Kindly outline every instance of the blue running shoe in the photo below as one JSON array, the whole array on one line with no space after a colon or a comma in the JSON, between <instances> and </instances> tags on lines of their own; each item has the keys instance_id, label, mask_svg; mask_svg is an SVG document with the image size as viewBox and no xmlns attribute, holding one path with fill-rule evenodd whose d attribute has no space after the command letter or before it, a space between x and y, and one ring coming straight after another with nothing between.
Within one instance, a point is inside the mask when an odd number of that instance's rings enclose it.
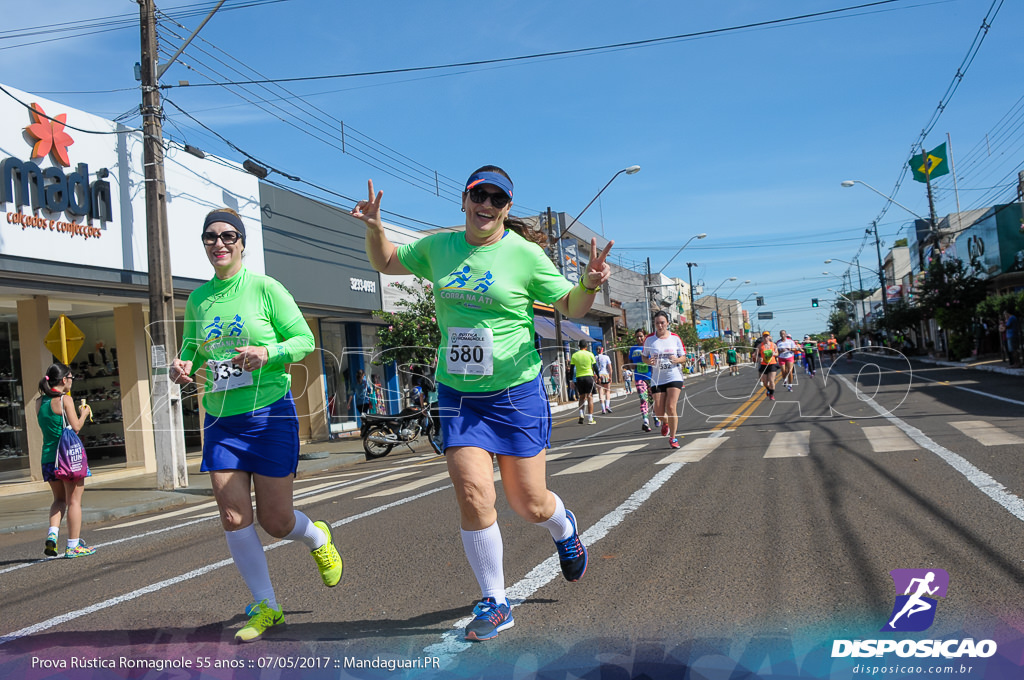
<instances>
[{"instance_id":1,"label":"blue running shoe","mask_svg":"<svg viewBox=\"0 0 1024 680\"><path fill-rule=\"evenodd\" d=\"M495 599L487 596L477 603L473 610L474 619L465 629L465 640L480 641L494 638L501 631L514 626L514 620L511 614L511 609L508 603L498 605Z\"/></svg>"},{"instance_id":2,"label":"blue running shoe","mask_svg":"<svg viewBox=\"0 0 1024 680\"><path fill-rule=\"evenodd\" d=\"M572 512L566 509L566 515L573 527L573 534L565 540L555 542L559 557L561 569L564 577L567 581L574 582L579 580L584 574L587 568L588 556L587 551L579 537L575 518Z\"/></svg>"}]
</instances>

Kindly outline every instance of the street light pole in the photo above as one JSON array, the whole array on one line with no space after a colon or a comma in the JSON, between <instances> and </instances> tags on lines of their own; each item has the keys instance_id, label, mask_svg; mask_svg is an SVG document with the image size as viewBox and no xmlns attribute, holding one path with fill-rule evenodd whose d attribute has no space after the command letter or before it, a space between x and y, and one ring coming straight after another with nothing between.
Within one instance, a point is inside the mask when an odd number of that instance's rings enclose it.
<instances>
[{"instance_id":1,"label":"street light pole","mask_svg":"<svg viewBox=\"0 0 1024 680\"><path fill-rule=\"evenodd\" d=\"M589 208L620 174L635 174L640 171L640 165L633 165L616 172L580 213L575 216L567 227L556 235L553 247L558 271L562 275L564 262L561 245L562 239ZM564 355L564 351L561 328L562 316L559 310L555 306L554 313L556 339L560 366ZM568 371L566 366L562 371L564 380L560 380L560 391L559 398L560 402L566 400L566 383ZM551 230L556 231L550 206L547 211L548 225Z\"/></svg>"},{"instance_id":2,"label":"street light pole","mask_svg":"<svg viewBox=\"0 0 1024 680\"><path fill-rule=\"evenodd\" d=\"M719 308L719 299L716 292L726 283L729 281L734 281L738 278L734 276L727 278L715 288L712 294L715 298L716 313L718 330L718 337L721 341L722 334L721 325L721 318Z\"/></svg>"}]
</instances>

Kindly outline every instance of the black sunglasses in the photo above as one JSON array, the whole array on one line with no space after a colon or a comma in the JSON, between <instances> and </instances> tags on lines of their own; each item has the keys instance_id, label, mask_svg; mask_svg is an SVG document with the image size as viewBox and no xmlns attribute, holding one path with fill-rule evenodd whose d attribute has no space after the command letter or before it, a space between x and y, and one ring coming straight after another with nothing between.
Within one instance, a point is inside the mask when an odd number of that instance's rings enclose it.
<instances>
[{"instance_id":1,"label":"black sunglasses","mask_svg":"<svg viewBox=\"0 0 1024 680\"><path fill-rule=\"evenodd\" d=\"M208 246L215 245L218 239L225 245L232 245L239 241L241 237L240 233L236 231L226 231L219 234L207 231L203 233L201 238L203 243Z\"/></svg>"},{"instance_id":2,"label":"black sunglasses","mask_svg":"<svg viewBox=\"0 0 1024 680\"><path fill-rule=\"evenodd\" d=\"M489 198L492 206L500 210L506 206L511 200L505 193L499 191L494 193L488 192L480 188L471 188L468 193L470 200L477 204L484 204Z\"/></svg>"}]
</instances>

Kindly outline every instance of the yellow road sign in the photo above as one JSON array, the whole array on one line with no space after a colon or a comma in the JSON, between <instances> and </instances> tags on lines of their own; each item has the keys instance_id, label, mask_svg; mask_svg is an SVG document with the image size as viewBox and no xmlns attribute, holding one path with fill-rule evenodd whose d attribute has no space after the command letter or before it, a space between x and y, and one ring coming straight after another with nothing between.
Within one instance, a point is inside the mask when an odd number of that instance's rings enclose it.
<instances>
[{"instance_id":1,"label":"yellow road sign","mask_svg":"<svg viewBox=\"0 0 1024 680\"><path fill-rule=\"evenodd\" d=\"M62 314L57 320L44 338L44 346L57 358L64 364L68 364L77 354L84 343L85 338L84 334L72 321Z\"/></svg>"}]
</instances>

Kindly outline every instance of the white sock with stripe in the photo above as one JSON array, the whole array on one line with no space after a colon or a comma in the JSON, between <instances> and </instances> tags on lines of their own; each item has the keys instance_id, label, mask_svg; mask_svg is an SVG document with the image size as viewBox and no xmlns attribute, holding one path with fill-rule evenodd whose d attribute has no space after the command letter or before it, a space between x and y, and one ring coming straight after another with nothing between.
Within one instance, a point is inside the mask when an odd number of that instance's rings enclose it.
<instances>
[{"instance_id":1,"label":"white sock with stripe","mask_svg":"<svg viewBox=\"0 0 1024 680\"><path fill-rule=\"evenodd\" d=\"M572 535L573 529L572 525L568 518L564 504L558 495L551 492L556 502L556 507L552 516L546 520L536 524L548 529L552 537L556 541L561 541L567 539Z\"/></svg>"},{"instance_id":2,"label":"white sock with stripe","mask_svg":"<svg viewBox=\"0 0 1024 680\"><path fill-rule=\"evenodd\" d=\"M242 529L234 531L225 531L225 535L232 558L236 567L250 591L254 601L258 603L265 599L272 608L279 609L270 579L266 558L261 541L253 524Z\"/></svg>"},{"instance_id":3,"label":"white sock with stripe","mask_svg":"<svg viewBox=\"0 0 1024 680\"><path fill-rule=\"evenodd\" d=\"M482 592L482 597L492 597L499 604L507 602L503 570L503 544L497 521L489 527L476 531L460 530L465 553Z\"/></svg>"},{"instance_id":4,"label":"white sock with stripe","mask_svg":"<svg viewBox=\"0 0 1024 680\"><path fill-rule=\"evenodd\" d=\"M327 541L327 536L322 530L314 525L313 521L308 518L305 514L297 510L293 510L295 520L295 524L292 531L285 538L285 540L296 541L301 541L309 548L311 552L324 545Z\"/></svg>"}]
</instances>

